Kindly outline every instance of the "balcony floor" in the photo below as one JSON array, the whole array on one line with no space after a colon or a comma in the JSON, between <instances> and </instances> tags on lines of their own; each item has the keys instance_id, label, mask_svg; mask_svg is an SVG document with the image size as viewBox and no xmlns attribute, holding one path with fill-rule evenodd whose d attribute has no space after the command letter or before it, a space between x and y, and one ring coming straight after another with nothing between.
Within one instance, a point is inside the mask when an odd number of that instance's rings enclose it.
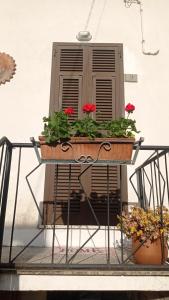
<instances>
[{"instance_id":1,"label":"balcony floor","mask_svg":"<svg viewBox=\"0 0 169 300\"><path fill-rule=\"evenodd\" d=\"M110 261L108 265L108 260L107 249L103 248L85 248L81 249L71 261L66 265L66 255L65 248L60 247L55 247L54 250L53 263L52 260L52 252L51 248L47 247L27 247L21 254L21 251L25 248L21 247L12 247L12 259L14 259L13 263L15 264L15 267L24 268L34 269L38 268L43 269L60 269L64 270L73 269L80 270L84 268L86 270L106 270L108 271L113 270L118 272L122 270L132 272L139 271L143 272L144 271L151 273L145 273L151 275L152 272L156 271L160 272L165 271L165 275L169 274L169 268L168 261L163 265L146 265L146 266L134 264L131 257L128 261L123 264L121 262L121 248L110 248ZM9 255L10 247L3 247L2 256L2 262L6 265L8 265L9 259ZM131 254L130 249L124 249L124 260ZM69 254L68 259L70 259L77 249L76 248L69 249Z\"/></svg>"},{"instance_id":2,"label":"balcony floor","mask_svg":"<svg viewBox=\"0 0 169 300\"><path fill-rule=\"evenodd\" d=\"M29 247L25 249L21 254L21 251L25 248L21 247L12 247L12 257L15 263L42 264L50 264L52 261L52 248L42 247ZM100 264L107 264L108 258L107 249L103 248L82 248L71 261L70 264L85 264L89 265ZM66 252L65 248L61 247L54 247L53 264L62 264L62 265L66 263ZM115 248L110 248L110 264L119 264L121 255L121 252L119 248L113 249ZM10 247L3 247L2 256L2 261L7 263L9 259L9 255ZM68 259L70 259L77 250L77 248L70 248L68 253ZM20 254L17 258L16 256L20 253ZM126 257L126 254L123 255Z\"/></svg>"}]
</instances>

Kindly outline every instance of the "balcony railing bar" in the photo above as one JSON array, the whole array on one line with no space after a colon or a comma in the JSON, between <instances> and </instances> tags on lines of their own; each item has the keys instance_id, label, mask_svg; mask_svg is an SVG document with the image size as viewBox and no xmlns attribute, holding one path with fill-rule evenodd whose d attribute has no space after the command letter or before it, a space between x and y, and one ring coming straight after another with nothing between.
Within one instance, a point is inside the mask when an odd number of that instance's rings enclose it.
<instances>
[{"instance_id":1,"label":"balcony railing bar","mask_svg":"<svg viewBox=\"0 0 169 300\"><path fill-rule=\"evenodd\" d=\"M13 217L11 231L10 245L9 256L9 261L11 261L12 256L12 252L13 240L15 224L16 212L18 196L18 192L19 184L20 175L21 159L21 154L22 154L21 152L22 148L19 148L18 164L16 165L18 165L17 174L16 186L15 195L14 206Z\"/></svg>"},{"instance_id":2,"label":"balcony railing bar","mask_svg":"<svg viewBox=\"0 0 169 300\"><path fill-rule=\"evenodd\" d=\"M121 263L125 262L124 261L124 235L122 230L120 231L121 239ZM121 200L120 202L120 216L122 216L123 209L123 205ZM122 173L122 169L120 165L120 179L119 179L121 183ZM121 221L120 222L121 224Z\"/></svg>"},{"instance_id":3,"label":"balcony railing bar","mask_svg":"<svg viewBox=\"0 0 169 300\"><path fill-rule=\"evenodd\" d=\"M151 182L145 169L143 167L143 175L144 181L143 179L144 185L144 193L145 201L148 205L149 207L150 205L151 195L152 189ZM149 183L150 189L149 196L146 196L146 190L145 181L145 177L148 183Z\"/></svg>"},{"instance_id":4,"label":"balcony railing bar","mask_svg":"<svg viewBox=\"0 0 169 300\"><path fill-rule=\"evenodd\" d=\"M157 204L158 207L159 205L159 194L157 182L157 172L156 167L156 163L154 160L153 164L154 172L155 188L155 192Z\"/></svg>"},{"instance_id":5,"label":"balcony railing bar","mask_svg":"<svg viewBox=\"0 0 169 300\"><path fill-rule=\"evenodd\" d=\"M18 252L16 256L15 256L11 259L10 263L13 263L16 259L17 258L23 253L25 249L29 247L33 242L34 241L36 240L39 235L40 237L40 235L44 230L44 228L43 228L30 240L32 241L30 241L24 246L22 250Z\"/></svg>"},{"instance_id":6,"label":"balcony railing bar","mask_svg":"<svg viewBox=\"0 0 169 300\"><path fill-rule=\"evenodd\" d=\"M154 189L154 185L153 170L153 165L154 164L150 163L150 167L151 179L152 193L152 198L153 206L153 210L155 210L155 200ZM150 207L151 201L151 200L150 198L149 205Z\"/></svg>"},{"instance_id":7,"label":"balcony railing bar","mask_svg":"<svg viewBox=\"0 0 169 300\"><path fill-rule=\"evenodd\" d=\"M69 247L68 248L69 242L69 234L70 218L70 205L71 189L71 165L69 165L68 175L69 179L68 190L68 199L67 214L67 228L66 243L66 263L70 262L69 261L68 253Z\"/></svg>"},{"instance_id":8,"label":"balcony railing bar","mask_svg":"<svg viewBox=\"0 0 169 300\"><path fill-rule=\"evenodd\" d=\"M1 146L2 150L1 148L1 153L0 166L0 174L1 176L2 167L4 154L4 149L5 145L4 144Z\"/></svg>"},{"instance_id":9,"label":"balcony railing bar","mask_svg":"<svg viewBox=\"0 0 169 300\"><path fill-rule=\"evenodd\" d=\"M149 199L149 205L150 207L151 200L152 198L153 204L153 209L154 207L153 192L153 179L152 174L153 176L152 171L151 165L152 166L150 163L150 178L149 182L150 186Z\"/></svg>"},{"instance_id":10,"label":"balcony railing bar","mask_svg":"<svg viewBox=\"0 0 169 300\"><path fill-rule=\"evenodd\" d=\"M134 190L137 197L140 203L142 203L141 199L143 198L142 195L142 189L140 188L136 188L135 184L133 182L133 177L134 179L136 175L137 184L138 183L142 184L140 183L142 183L141 171L140 169L138 170L136 172L136 169L133 173L129 178L129 181L133 189Z\"/></svg>"},{"instance_id":11,"label":"balcony railing bar","mask_svg":"<svg viewBox=\"0 0 169 300\"><path fill-rule=\"evenodd\" d=\"M159 157L159 153L157 150L157 161L156 165L157 163L158 175L158 182L159 192L160 206L161 208L163 205L164 199L162 198L161 181L162 176L160 168ZM162 213L161 215L161 220L162 218Z\"/></svg>"},{"instance_id":12,"label":"balcony railing bar","mask_svg":"<svg viewBox=\"0 0 169 300\"><path fill-rule=\"evenodd\" d=\"M156 150L147 158L145 162L138 167L137 166L136 171L139 169L143 168L150 164L152 162L154 162L159 156L159 158L164 155L168 153L169 152L169 148L165 150L160 152L161 153L157 153L158 149L154 149ZM140 150L146 150L141 147L143 146L141 146ZM147 150L150 150L152 149L149 149L149 145ZM154 147L156 147L155 145Z\"/></svg>"},{"instance_id":13,"label":"balcony railing bar","mask_svg":"<svg viewBox=\"0 0 169 300\"><path fill-rule=\"evenodd\" d=\"M3 145L6 145L4 161L4 168L2 177L1 182L0 202L1 203L0 220L0 261L1 263L2 253L3 238L4 232L4 228L6 212L7 200L8 195L8 191L10 175L11 164L12 156L12 149L11 144L7 138L3 137L0 141L0 144L3 148Z\"/></svg>"},{"instance_id":14,"label":"balcony railing bar","mask_svg":"<svg viewBox=\"0 0 169 300\"><path fill-rule=\"evenodd\" d=\"M8 148L11 148L12 146L12 144L7 137L6 138L5 136L1 138L0 141L0 146L2 146L6 144Z\"/></svg>"},{"instance_id":15,"label":"balcony railing bar","mask_svg":"<svg viewBox=\"0 0 169 300\"><path fill-rule=\"evenodd\" d=\"M166 153L164 157L165 161L165 167L166 181L167 190L168 202L168 206L169 204L169 184L168 169L167 159L167 155Z\"/></svg>"},{"instance_id":16,"label":"balcony railing bar","mask_svg":"<svg viewBox=\"0 0 169 300\"><path fill-rule=\"evenodd\" d=\"M156 169L158 173L157 186L158 186L157 191L159 191L159 199L160 203L157 205L163 205L164 199L165 188L166 186L165 179L161 171L160 172L160 167L159 158L157 158L157 163L156 161L154 162ZM161 180L163 180L163 191L162 193Z\"/></svg>"},{"instance_id":17,"label":"balcony railing bar","mask_svg":"<svg viewBox=\"0 0 169 300\"><path fill-rule=\"evenodd\" d=\"M110 187L109 186L109 167L107 164L107 264L110 264L110 206L109 191Z\"/></svg>"},{"instance_id":18,"label":"balcony railing bar","mask_svg":"<svg viewBox=\"0 0 169 300\"><path fill-rule=\"evenodd\" d=\"M56 165L56 171L55 169L56 175L55 182L56 188L56 192L55 192L56 194L54 204L53 222L53 229L52 244L52 263L54 263L54 252L55 238L56 220L56 211L58 200L57 202L57 197L58 187L57 189L58 183L58 165Z\"/></svg>"},{"instance_id":19,"label":"balcony railing bar","mask_svg":"<svg viewBox=\"0 0 169 300\"><path fill-rule=\"evenodd\" d=\"M144 203L144 207L147 207L148 206L148 202L147 195L145 189L145 172L143 167L142 171L142 175L143 179L142 178L143 190L143 195Z\"/></svg>"},{"instance_id":20,"label":"balcony railing bar","mask_svg":"<svg viewBox=\"0 0 169 300\"><path fill-rule=\"evenodd\" d=\"M3 145L3 147L1 155L2 167L1 165L2 172L1 177L1 181L0 196L0 204L1 206L2 198L2 194L4 186L4 182L5 174L6 166L7 152L6 145Z\"/></svg>"},{"instance_id":21,"label":"balcony railing bar","mask_svg":"<svg viewBox=\"0 0 169 300\"><path fill-rule=\"evenodd\" d=\"M30 191L35 204L38 211L39 215L41 219L42 222L43 220L43 216L39 208L38 204L36 200L36 198L34 194L30 183L28 179L28 178L33 172L39 168L41 164L39 164L30 172L29 172L25 178L26 180Z\"/></svg>"}]
</instances>

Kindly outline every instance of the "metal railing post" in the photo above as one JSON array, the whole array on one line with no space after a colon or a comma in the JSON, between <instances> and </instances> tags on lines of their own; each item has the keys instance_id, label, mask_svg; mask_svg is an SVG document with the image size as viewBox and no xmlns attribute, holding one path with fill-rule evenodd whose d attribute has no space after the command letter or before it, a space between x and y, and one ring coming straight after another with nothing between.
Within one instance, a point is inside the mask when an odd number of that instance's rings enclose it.
<instances>
[{"instance_id":1,"label":"metal railing post","mask_svg":"<svg viewBox=\"0 0 169 300\"><path fill-rule=\"evenodd\" d=\"M143 182L142 175L142 171L140 168L139 171L138 169L136 173L137 179L137 189L139 201L141 207L144 208L145 208L145 202L143 188Z\"/></svg>"},{"instance_id":2,"label":"metal railing post","mask_svg":"<svg viewBox=\"0 0 169 300\"><path fill-rule=\"evenodd\" d=\"M1 197L1 203L0 220L0 261L1 263L2 249L4 232L4 228L6 213L7 200L8 194L9 182L11 165L12 151L12 145L10 145L8 144L6 149L5 160L5 164L4 169L5 167L4 179L2 192Z\"/></svg>"}]
</instances>

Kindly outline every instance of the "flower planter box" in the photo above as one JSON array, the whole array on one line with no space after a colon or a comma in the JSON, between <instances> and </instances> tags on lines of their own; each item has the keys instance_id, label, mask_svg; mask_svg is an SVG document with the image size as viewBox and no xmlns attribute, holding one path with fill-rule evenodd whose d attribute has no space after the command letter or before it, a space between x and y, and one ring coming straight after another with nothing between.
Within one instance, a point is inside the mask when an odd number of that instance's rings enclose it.
<instances>
[{"instance_id":1,"label":"flower planter box","mask_svg":"<svg viewBox=\"0 0 169 300\"><path fill-rule=\"evenodd\" d=\"M63 160L88 161L86 162L99 160L104 161L114 160L123 161L130 161L131 159L133 147L135 140L134 138L97 138L93 140L89 140L88 138L82 137L75 137L66 142L61 143L57 143L53 145L46 144L44 136L39 137L40 142L41 154L41 158L45 160Z\"/></svg>"}]
</instances>

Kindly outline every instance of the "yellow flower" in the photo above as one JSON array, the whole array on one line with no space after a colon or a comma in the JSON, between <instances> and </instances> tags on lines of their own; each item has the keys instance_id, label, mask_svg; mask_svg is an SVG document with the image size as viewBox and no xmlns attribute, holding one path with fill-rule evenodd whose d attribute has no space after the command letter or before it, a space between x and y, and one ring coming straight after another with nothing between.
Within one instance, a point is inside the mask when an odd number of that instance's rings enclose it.
<instances>
[{"instance_id":1,"label":"yellow flower","mask_svg":"<svg viewBox=\"0 0 169 300\"><path fill-rule=\"evenodd\" d=\"M137 236L141 236L143 233L142 229L141 231L140 229L137 233Z\"/></svg>"},{"instance_id":2,"label":"yellow flower","mask_svg":"<svg viewBox=\"0 0 169 300\"><path fill-rule=\"evenodd\" d=\"M130 232L133 233L137 230L136 229L133 225L130 229Z\"/></svg>"}]
</instances>

